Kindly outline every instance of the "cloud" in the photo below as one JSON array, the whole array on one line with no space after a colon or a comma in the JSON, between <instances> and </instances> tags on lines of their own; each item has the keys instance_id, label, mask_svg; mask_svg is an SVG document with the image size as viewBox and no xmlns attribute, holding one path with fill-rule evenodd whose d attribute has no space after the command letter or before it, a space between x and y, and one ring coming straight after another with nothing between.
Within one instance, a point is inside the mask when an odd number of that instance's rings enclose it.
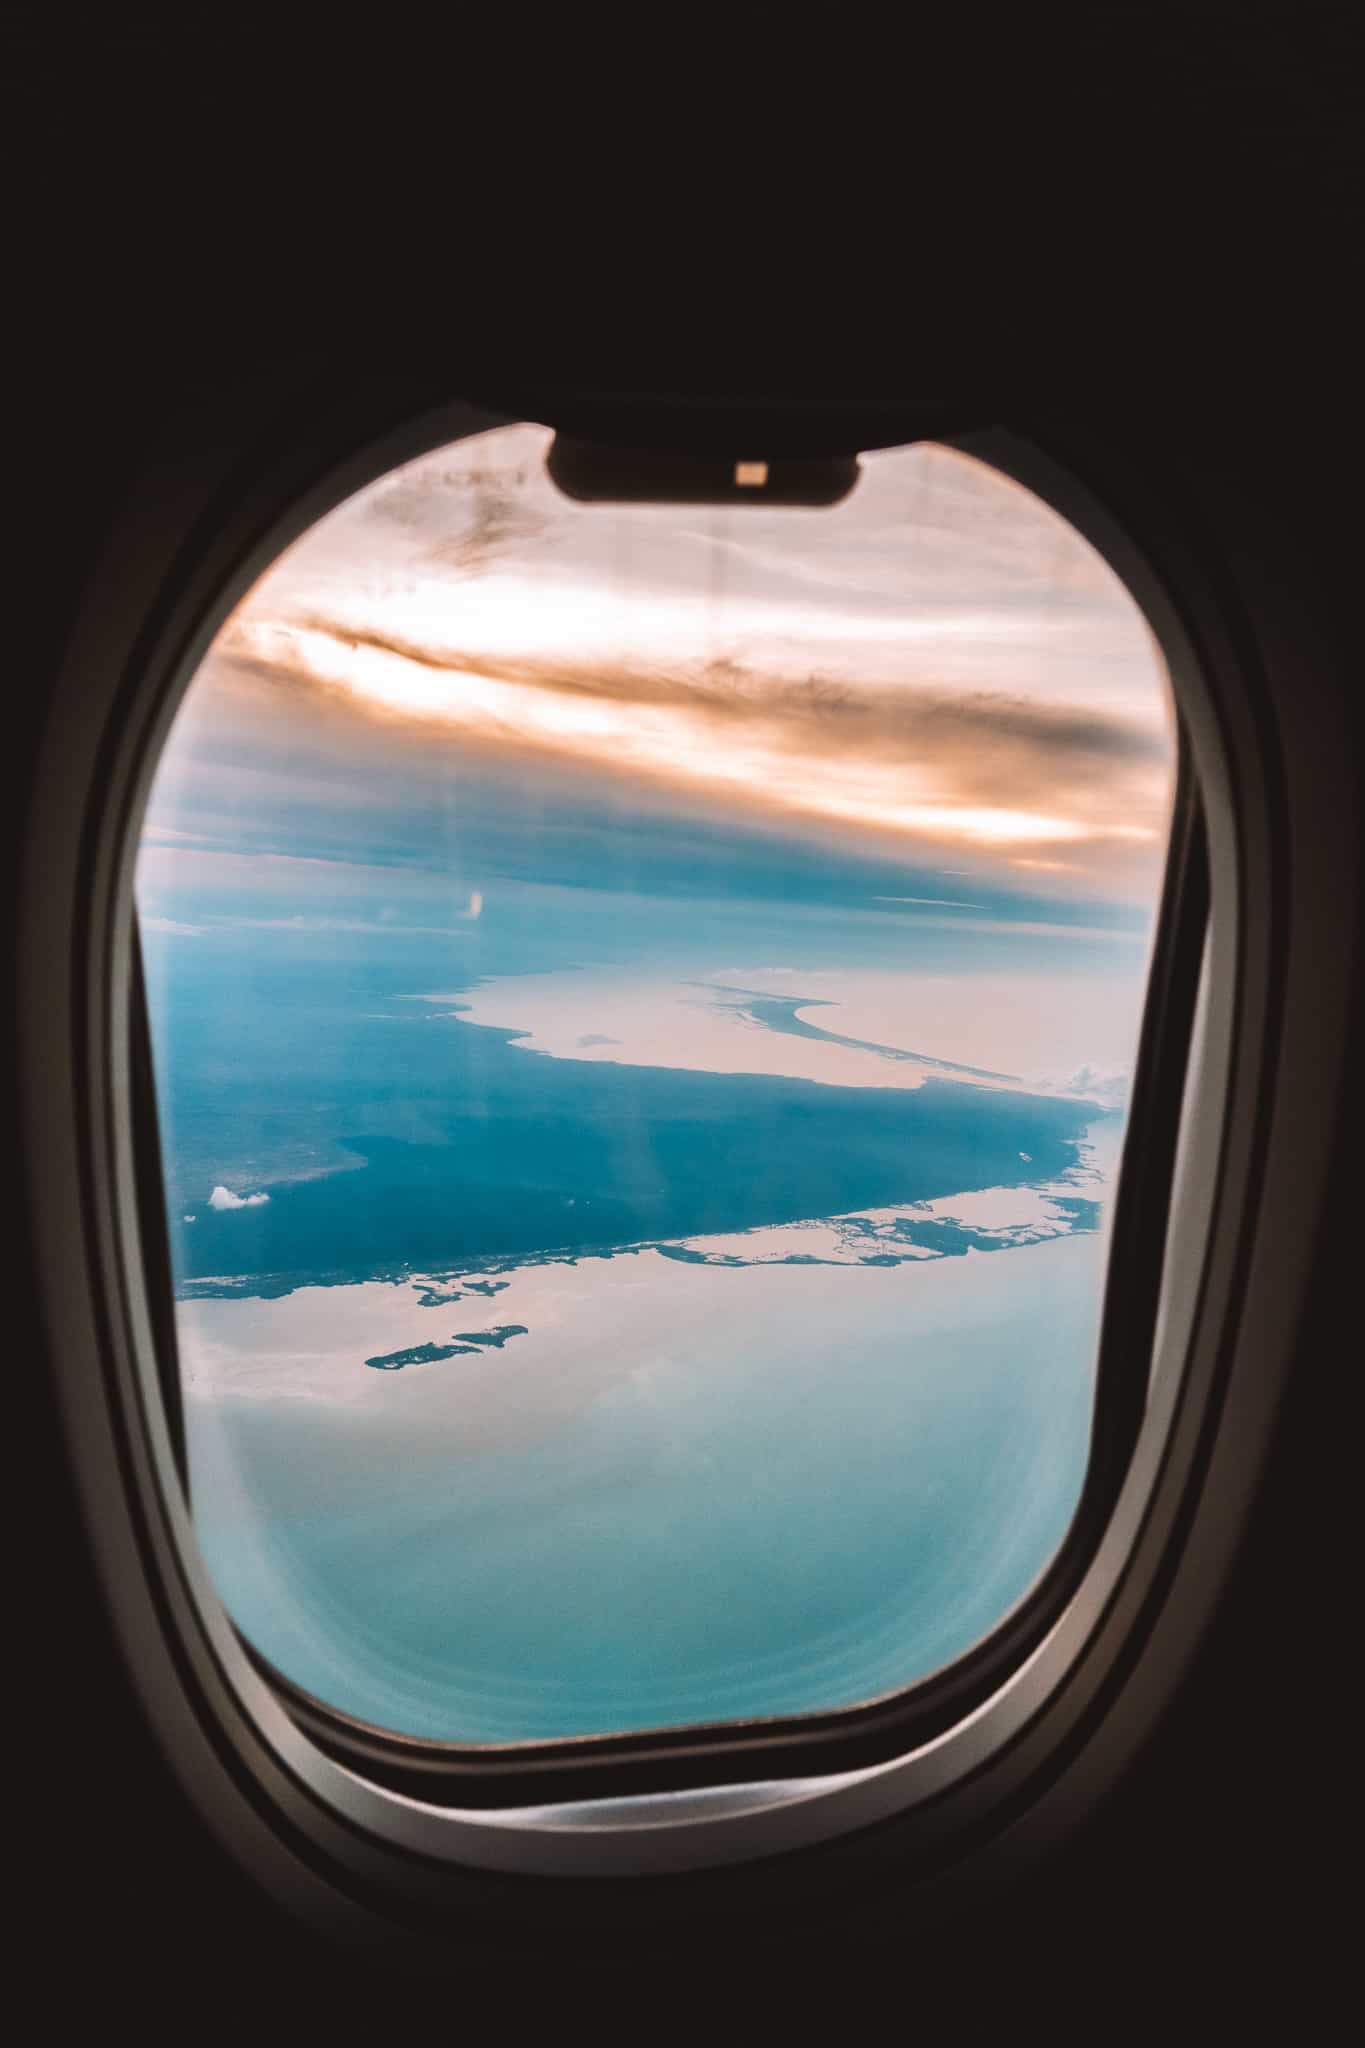
<instances>
[{"instance_id":1,"label":"cloud","mask_svg":"<svg viewBox=\"0 0 1365 2048\"><path fill-rule=\"evenodd\" d=\"M873 897L873 901L892 903L979 910L984 910L989 906L957 899L941 899L917 896L880 894Z\"/></svg>"},{"instance_id":2,"label":"cloud","mask_svg":"<svg viewBox=\"0 0 1365 2048\"><path fill-rule=\"evenodd\" d=\"M257 667L274 662L278 678L348 700L355 718L406 730L426 769L445 751L469 774L480 746L517 754L528 769L537 761L629 783L659 799L698 797L752 814L831 827L881 840L996 853L1065 844L1078 870L1105 865L1105 850L1160 847L1169 799L1171 743L1163 728L1130 716L1033 701L990 690L870 685L759 674L732 664L674 668L473 656L407 641L392 633L312 618L307 623L236 628L251 638Z\"/></svg>"},{"instance_id":3,"label":"cloud","mask_svg":"<svg viewBox=\"0 0 1365 2048\"><path fill-rule=\"evenodd\" d=\"M1036 1077L1034 1083L1041 1091L1092 1100L1107 1108L1119 1109L1126 1106L1131 1088L1131 1070L1127 1065L1105 1064L1087 1062L1073 1072L1064 1074L1053 1072Z\"/></svg>"},{"instance_id":4,"label":"cloud","mask_svg":"<svg viewBox=\"0 0 1365 2048\"><path fill-rule=\"evenodd\" d=\"M208 1206L216 1211L228 1211L263 1205L270 1201L268 1193L262 1192L240 1197L221 1184L215 1186L208 1199Z\"/></svg>"},{"instance_id":5,"label":"cloud","mask_svg":"<svg viewBox=\"0 0 1365 2048\"><path fill-rule=\"evenodd\" d=\"M621 791L655 809L720 811L739 821L851 839L903 858L965 854L1006 876L1011 853L1030 855L1053 889L1150 893L1167 823L1172 757L1166 684L1148 627L1120 582L1076 532L1031 493L966 456L925 446L870 455L860 487L837 512L574 507L544 477L545 430L521 425L421 458L351 499L283 556L224 626L188 704L215 769L245 785L274 767L284 804L324 799L337 806L410 762L414 789L459 776L464 793L509 768L525 785L575 780L592 800ZM177 807L177 828L211 814Z\"/></svg>"},{"instance_id":6,"label":"cloud","mask_svg":"<svg viewBox=\"0 0 1365 2048\"><path fill-rule=\"evenodd\" d=\"M205 927L179 922L162 916L142 916L139 921L141 931L188 937L201 937L205 935Z\"/></svg>"},{"instance_id":7,"label":"cloud","mask_svg":"<svg viewBox=\"0 0 1365 2048\"><path fill-rule=\"evenodd\" d=\"M196 847L231 844L231 840L221 835L208 834L198 829L188 830L174 827L150 818L143 823L141 838L143 844L164 845L171 848L178 846Z\"/></svg>"},{"instance_id":8,"label":"cloud","mask_svg":"<svg viewBox=\"0 0 1365 2048\"><path fill-rule=\"evenodd\" d=\"M756 667L731 658L665 663L458 649L375 624L314 614L279 622L274 658L288 669L292 657L307 674L320 653L316 639L340 649L388 656L436 675L640 710L672 709L727 732L754 725L769 729L774 742L800 752L831 745L855 753L890 747L897 759L916 761L928 749L963 744L1091 761L1164 763L1171 744L1161 725L1148 717L1024 696L985 682L971 689L916 680L899 685ZM414 690L414 708L477 723L482 706L473 696ZM269 647L270 629L258 630L242 619L228 647L259 660Z\"/></svg>"},{"instance_id":9,"label":"cloud","mask_svg":"<svg viewBox=\"0 0 1365 2048\"><path fill-rule=\"evenodd\" d=\"M548 525L550 508L529 503L525 487L530 471L529 451L516 466L489 461L487 453L477 448L472 458L465 452L435 468L420 459L389 479L381 479L369 499L370 514L408 530L421 545L426 559L469 576L483 574L496 560L541 537ZM537 468L543 456L537 448Z\"/></svg>"},{"instance_id":10,"label":"cloud","mask_svg":"<svg viewBox=\"0 0 1365 2048\"><path fill-rule=\"evenodd\" d=\"M371 920L295 915L273 918L238 916L227 916L213 920L214 927L224 929L295 931L301 933L371 934L398 937L431 936L445 938L467 938L470 933L457 927L408 924L391 919Z\"/></svg>"}]
</instances>

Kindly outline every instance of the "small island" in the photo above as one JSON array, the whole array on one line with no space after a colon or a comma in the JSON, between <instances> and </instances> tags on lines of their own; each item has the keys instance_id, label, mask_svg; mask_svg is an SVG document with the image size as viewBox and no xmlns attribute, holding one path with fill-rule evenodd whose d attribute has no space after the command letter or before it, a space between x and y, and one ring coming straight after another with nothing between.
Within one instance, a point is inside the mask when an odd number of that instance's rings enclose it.
<instances>
[{"instance_id":1,"label":"small island","mask_svg":"<svg viewBox=\"0 0 1365 2048\"><path fill-rule=\"evenodd\" d=\"M484 1347L501 1349L512 1337L529 1333L526 1325L509 1324L495 1327L489 1330L457 1333L450 1344L423 1343L365 1359L365 1364L372 1369L387 1371L400 1370L407 1365L437 1362L459 1355L479 1355Z\"/></svg>"},{"instance_id":2,"label":"small island","mask_svg":"<svg viewBox=\"0 0 1365 2048\"><path fill-rule=\"evenodd\" d=\"M364 1364L374 1369L388 1371L400 1370L409 1364L435 1362L457 1355L477 1355L477 1346L467 1343L457 1343L446 1345L424 1343L386 1354L367 1358Z\"/></svg>"}]
</instances>

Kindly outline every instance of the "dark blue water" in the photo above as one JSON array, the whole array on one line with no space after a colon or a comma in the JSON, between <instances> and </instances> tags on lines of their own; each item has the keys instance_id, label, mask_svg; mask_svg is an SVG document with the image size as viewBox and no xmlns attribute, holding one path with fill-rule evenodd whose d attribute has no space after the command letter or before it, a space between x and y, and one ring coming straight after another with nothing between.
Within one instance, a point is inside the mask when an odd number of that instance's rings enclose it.
<instances>
[{"instance_id":1,"label":"dark blue water","mask_svg":"<svg viewBox=\"0 0 1365 2048\"><path fill-rule=\"evenodd\" d=\"M1054 1177L1073 1163L1072 1146L1092 1113L1082 1104L934 1079L917 1089L856 1089L753 1074L717 1074L542 1057L521 1048L514 1032L470 1024L409 999L415 987L448 987L455 1003L467 960L413 956L412 942L373 941L359 954L273 938L244 949L239 938L187 940L148 952L176 1280L255 1275L338 1278L717 1233ZM267 1203L215 1212L207 1201L213 1186L269 1194ZM789 1029L789 1008L774 1002L772 1019Z\"/></svg>"}]
</instances>

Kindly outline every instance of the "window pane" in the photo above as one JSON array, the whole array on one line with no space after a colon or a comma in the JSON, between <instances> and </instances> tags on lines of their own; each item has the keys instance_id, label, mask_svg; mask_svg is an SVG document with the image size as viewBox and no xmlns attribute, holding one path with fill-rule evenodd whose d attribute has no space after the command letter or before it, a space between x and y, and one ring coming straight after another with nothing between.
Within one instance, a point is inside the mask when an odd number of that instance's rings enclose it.
<instances>
[{"instance_id":1,"label":"window pane","mask_svg":"<svg viewBox=\"0 0 1365 2048\"><path fill-rule=\"evenodd\" d=\"M412 1735L484 1744L839 1708L904 1687L977 1644L1035 1584L1070 1526L1088 1462L1106 1240L1173 791L1174 742L1168 683L1142 615L1108 568L1051 508L976 460L934 445L874 453L838 508L587 506L564 499L544 474L545 431L504 428L409 463L342 505L279 559L223 627L189 690L158 769L137 875L168 1195L193 1509L208 1568L236 1625L287 1678L349 1715Z\"/></svg>"}]
</instances>

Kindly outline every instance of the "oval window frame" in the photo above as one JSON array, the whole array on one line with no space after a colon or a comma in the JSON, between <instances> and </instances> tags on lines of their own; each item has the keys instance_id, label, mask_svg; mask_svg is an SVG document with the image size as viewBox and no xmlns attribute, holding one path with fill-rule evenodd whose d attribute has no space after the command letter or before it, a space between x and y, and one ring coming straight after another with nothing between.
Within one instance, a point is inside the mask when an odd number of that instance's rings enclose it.
<instances>
[{"instance_id":1,"label":"oval window frame","mask_svg":"<svg viewBox=\"0 0 1365 2048\"><path fill-rule=\"evenodd\" d=\"M1197 1319L1206 1259L1169 1261L1150 1406L1117 1503L1083 1583L1047 1635L983 1703L911 1752L859 1769L803 1779L490 1812L441 1808L369 1782L316 1749L241 1649L206 1580L173 1484L174 1444L151 1361L155 1349L143 1251L138 1241L127 1022L111 997L131 968L131 862L141 805L165 728L221 617L290 540L366 480L452 438L456 418L476 433L509 417L443 404L369 438L361 454L322 466L295 426L273 462L254 455L247 489L241 471L184 545L185 578L162 577L167 602L142 623L124 673L124 716L110 721L103 806L90 817L84 852L89 885L83 947L90 1157L86 1160L114 1414L121 1409L124 1480L141 1505L144 1558L184 1675L187 1650L211 1717L230 1700L237 1752L267 1752L293 1793L380 1847L429 1863L544 1875L630 1876L742 1864L936 1805L1014 1745L1074 1674L1084 1648L1120 1592L1136 1537L1149 1516L1179 1397L1193 1393L1183 1366ZM1241 847L1218 710L1185 620L1135 544L1076 474L1017 429L977 430L951 441L1039 493L1111 561L1157 632L1188 729L1208 821L1210 892L1209 956L1197 1063L1167 1235L1207 1247L1214 1223L1241 967ZM354 434L371 393L338 409ZM311 487L299 489L299 471L313 467Z\"/></svg>"}]
</instances>

